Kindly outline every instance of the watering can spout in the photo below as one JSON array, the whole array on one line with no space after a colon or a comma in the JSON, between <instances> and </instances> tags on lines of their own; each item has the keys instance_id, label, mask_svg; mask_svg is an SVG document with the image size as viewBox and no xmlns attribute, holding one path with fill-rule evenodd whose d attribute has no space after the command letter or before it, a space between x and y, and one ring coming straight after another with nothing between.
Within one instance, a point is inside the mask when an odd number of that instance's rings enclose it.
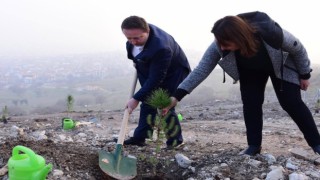
<instances>
[{"instance_id":1,"label":"watering can spout","mask_svg":"<svg viewBox=\"0 0 320 180\"><path fill-rule=\"evenodd\" d=\"M43 168L43 169L36 174L35 173L35 177L33 178L38 179L45 180L47 176L47 175L52 169L52 164L49 164L44 167Z\"/></svg>"}]
</instances>

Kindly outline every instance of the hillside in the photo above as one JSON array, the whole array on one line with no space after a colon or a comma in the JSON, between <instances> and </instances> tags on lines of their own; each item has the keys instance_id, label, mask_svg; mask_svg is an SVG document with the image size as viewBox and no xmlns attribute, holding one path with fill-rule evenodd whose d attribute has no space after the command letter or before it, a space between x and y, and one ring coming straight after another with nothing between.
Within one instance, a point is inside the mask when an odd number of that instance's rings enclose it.
<instances>
[{"instance_id":1,"label":"hillside","mask_svg":"<svg viewBox=\"0 0 320 180\"><path fill-rule=\"evenodd\" d=\"M246 147L245 128L242 115L242 105L238 102L217 100L211 103L184 106L180 105L178 111L183 114L184 119L181 123L185 145L179 149L171 150L165 150L165 142L161 146L160 156L156 157L154 153L156 146L152 141L148 141L148 145L144 147L125 146L123 150L124 155L131 155L137 158L136 168L137 172L135 180L146 179L166 179L170 180L195 179L233 179L237 180L260 179L313 179L320 179L319 167L315 165L316 161L309 161L293 154L292 150L299 149L305 151L307 155L315 159L319 158L312 151L305 141L302 134L294 123L280 107L278 103L264 103L264 122L262 152L258 155L250 157L237 154ZM98 112L94 111L74 112L69 116L76 121L91 123L79 126L71 130L63 130L61 120L67 114L63 113L54 113L42 115L13 116L6 124L0 123L0 179L4 180L8 179L5 166L12 155L12 149L19 144L29 148L46 159L46 164L53 164L52 171L47 175L48 180L68 179L87 180L95 180L112 179L104 174L99 167L98 151L103 150L110 153L114 150L115 144L113 140L119 133L123 112L122 110ZM137 119L139 111L135 111L130 118L126 135L129 136L131 131L137 126ZM187 164L182 166L176 158L177 154L182 155L189 160ZM314 114L315 109L311 107L318 129L320 125L320 114ZM152 162L152 158L157 158L156 164Z\"/></svg>"},{"instance_id":2,"label":"hillside","mask_svg":"<svg viewBox=\"0 0 320 180\"><path fill-rule=\"evenodd\" d=\"M127 59L123 51L109 53L87 54L80 55L49 57L45 58L9 60L4 62L5 67L10 68L0 68L0 72L2 72L4 80L0 81L0 107L7 106L11 114L21 115L30 114L43 114L57 112L61 112L66 110L66 96L71 95L75 98L74 109L78 111L99 110L113 110L122 109L127 100L132 79L133 69L131 62ZM218 99L222 100L226 99L234 101L239 101L239 84L233 84L233 80L227 76L226 83L222 83L223 79L223 72L218 66L204 82L197 87L192 94L187 96L180 105L186 105L194 103L207 103ZM310 89L303 93L304 98L312 101L317 98L320 87L320 72L319 66L314 65L313 70ZM194 68L199 60L202 52L187 51L187 55L190 60L191 67ZM268 87L266 93L266 101L276 101L272 88Z\"/></svg>"}]
</instances>

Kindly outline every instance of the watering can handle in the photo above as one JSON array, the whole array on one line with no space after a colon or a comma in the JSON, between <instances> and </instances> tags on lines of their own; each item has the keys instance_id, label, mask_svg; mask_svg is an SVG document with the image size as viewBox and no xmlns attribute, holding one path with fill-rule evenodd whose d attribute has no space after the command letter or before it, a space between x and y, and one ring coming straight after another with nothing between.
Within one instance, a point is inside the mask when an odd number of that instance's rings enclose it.
<instances>
[{"instance_id":1,"label":"watering can handle","mask_svg":"<svg viewBox=\"0 0 320 180\"><path fill-rule=\"evenodd\" d=\"M129 118L130 115L127 107L124 112L124 114L121 126L119 135L118 139L117 144L119 144L123 145L125 134ZM129 99L132 98L133 94L134 94L137 82L137 72L135 71L134 75L134 79L132 85L130 94Z\"/></svg>"},{"instance_id":2,"label":"watering can handle","mask_svg":"<svg viewBox=\"0 0 320 180\"><path fill-rule=\"evenodd\" d=\"M15 146L13 149L12 154L13 157L17 157L21 155L19 153L20 151L25 153L26 154L30 157L31 163L32 166L36 166L38 163L36 157L36 155L31 149L24 146L18 145L19 146Z\"/></svg>"}]
</instances>

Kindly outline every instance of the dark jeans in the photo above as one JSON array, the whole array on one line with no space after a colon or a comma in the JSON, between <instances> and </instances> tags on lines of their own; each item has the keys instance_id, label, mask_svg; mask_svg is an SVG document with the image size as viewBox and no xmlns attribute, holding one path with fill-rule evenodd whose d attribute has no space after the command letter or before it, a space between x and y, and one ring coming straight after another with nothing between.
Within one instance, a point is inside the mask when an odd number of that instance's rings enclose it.
<instances>
[{"instance_id":1,"label":"dark jeans","mask_svg":"<svg viewBox=\"0 0 320 180\"><path fill-rule=\"evenodd\" d=\"M298 85L281 80L275 77L274 73L269 73L264 71L250 70L239 70L240 76L240 86L241 96L243 104L243 111L244 117L247 133L247 137L248 145L256 145L260 146L262 142L263 114L262 107L264 100L264 94L267 82L270 76L277 97L280 104L283 109L287 112L297 125L303 134L309 146L320 145L320 136L314 120L310 111L302 100L300 87ZM281 83L283 91L280 91Z\"/></svg>"},{"instance_id":2,"label":"dark jeans","mask_svg":"<svg viewBox=\"0 0 320 180\"><path fill-rule=\"evenodd\" d=\"M147 138L151 138L148 136L148 132L152 134L153 130L149 123L148 122L148 118L152 120L152 123L154 123L154 119L158 111L147 104L143 103L140 106L140 116L138 126L135 130L134 134L134 138L143 141ZM171 129L169 128L168 134L167 132L168 138L166 144L171 146L174 142L178 143L183 141L181 126L174 108L172 108L168 114L169 114L167 119L166 120L167 124L169 125L172 120L174 121L174 125ZM176 132L174 127L178 127L177 131Z\"/></svg>"}]
</instances>

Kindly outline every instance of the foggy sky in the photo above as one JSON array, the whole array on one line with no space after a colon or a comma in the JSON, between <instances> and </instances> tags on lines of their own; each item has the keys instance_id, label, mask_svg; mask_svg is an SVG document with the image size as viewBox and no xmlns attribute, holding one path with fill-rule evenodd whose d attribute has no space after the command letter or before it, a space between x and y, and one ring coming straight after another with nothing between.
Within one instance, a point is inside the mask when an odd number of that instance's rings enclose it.
<instances>
[{"instance_id":1,"label":"foggy sky","mask_svg":"<svg viewBox=\"0 0 320 180\"><path fill-rule=\"evenodd\" d=\"M203 2L190 0L180 1L175 1L165 0L161 1L139 0L134 1L130 0L120 0L116 1L100 0L0 0L0 56L35 56L80 53L89 53L110 51L117 50L124 50L126 40L121 32L120 25L123 19L131 15L138 15L144 17L148 22L156 25L170 33L184 49L195 49L203 52L213 40L213 36L210 32L213 23L218 19L226 15L234 15L245 12L258 10L266 12L284 28L288 30L300 39L307 49L309 56L313 63L320 63L320 52L317 47L320 40L320 28L317 24L320 13L316 5L316 1L284 0L231 0L219 1L207 0Z\"/></svg>"}]
</instances>

